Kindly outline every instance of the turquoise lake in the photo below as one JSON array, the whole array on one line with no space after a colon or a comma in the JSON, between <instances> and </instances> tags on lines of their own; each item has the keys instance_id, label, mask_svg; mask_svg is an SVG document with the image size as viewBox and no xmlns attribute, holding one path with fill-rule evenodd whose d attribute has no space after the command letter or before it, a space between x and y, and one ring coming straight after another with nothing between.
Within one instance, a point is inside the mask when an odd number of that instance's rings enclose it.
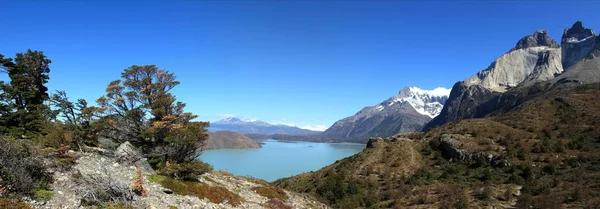
<instances>
[{"instance_id":1,"label":"turquoise lake","mask_svg":"<svg viewBox=\"0 0 600 209\"><path fill-rule=\"evenodd\" d=\"M211 150L203 152L199 159L212 165L215 170L224 170L232 173L236 175L249 176L262 179L270 182L278 179L295 175L305 172L314 171L331 164L336 161L355 154L363 150L366 146L365 144L349 143L325 143L280 141L270 139L266 140L260 140L263 144L261 148L244 150L234 149Z\"/></svg>"}]
</instances>

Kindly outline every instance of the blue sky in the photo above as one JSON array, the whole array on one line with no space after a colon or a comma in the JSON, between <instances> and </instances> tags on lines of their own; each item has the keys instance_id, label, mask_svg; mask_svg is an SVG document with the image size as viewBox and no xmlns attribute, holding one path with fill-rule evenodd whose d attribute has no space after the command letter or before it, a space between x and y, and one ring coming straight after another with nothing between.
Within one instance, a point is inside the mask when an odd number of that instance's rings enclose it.
<instances>
[{"instance_id":1,"label":"blue sky","mask_svg":"<svg viewBox=\"0 0 600 209\"><path fill-rule=\"evenodd\" d=\"M428 90L440 86L450 88L456 81L461 80L488 66L495 58L508 51L522 37L539 29L546 29L557 42L565 28L569 27L577 20L581 20L587 28L599 29L598 3L589 0L576 3L568 1L453 1L270 1L266 0L222 1L143 1L139 0L111 1L77 1L73 0L53 1L5 1L0 2L4 19L0 30L3 40L0 46L0 53L10 57L29 48L44 51L52 61L49 88L53 90L65 90L73 98L83 98L92 101L102 95L107 84L120 76L121 71L131 65L155 64L176 74L182 84L173 90L180 100L188 104L187 110L199 115L200 119L212 121L229 116L302 126L328 126L337 120L355 113L365 106L374 105L394 95L405 86L417 86Z\"/></svg>"}]
</instances>

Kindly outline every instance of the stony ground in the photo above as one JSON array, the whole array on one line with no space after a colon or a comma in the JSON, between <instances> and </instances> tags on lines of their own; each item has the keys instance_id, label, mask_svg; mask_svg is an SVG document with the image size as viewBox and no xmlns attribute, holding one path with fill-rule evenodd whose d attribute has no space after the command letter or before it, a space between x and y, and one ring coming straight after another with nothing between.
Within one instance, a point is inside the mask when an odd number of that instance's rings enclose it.
<instances>
[{"instance_id":1,"label":"stony ground","mask_svg":"<svg viewBox=\"0 0 600 209\"><path fill-rule=\"evenodd\" d=\"M220 186L227 189L243 198L242 204L236 207L226 203L214 203L205 198L201 199L195 196L186 196L174 194L160 185L148 181L148 175L155 173L144 158L132 163L119 162L118 158L113 153L96 148L94 152L78 152L74 153L78 158L75 165L68 171L54 171L54 182L52 186L53 197L48 201L29 201L36 208L50 209L61 208L85 208L94 207L82 205L82 198L91 196L95 184L112 185L116 188L123 187L128 188L132 181L137 166L142 167L144 178L144 186L148 191L148 197L142 197L128 192L134 199L127 202L135 208L163 209L173 206L180 208L263 208L269 199L258 194L251 189L258 186L262 183L247 178L228 175L221 172L213 172L202 175L198 180L212 186ZM284 203L293 208L326 208L328 207L308 196L286 191L289 198Z\"/></svg>"}]
</instances>

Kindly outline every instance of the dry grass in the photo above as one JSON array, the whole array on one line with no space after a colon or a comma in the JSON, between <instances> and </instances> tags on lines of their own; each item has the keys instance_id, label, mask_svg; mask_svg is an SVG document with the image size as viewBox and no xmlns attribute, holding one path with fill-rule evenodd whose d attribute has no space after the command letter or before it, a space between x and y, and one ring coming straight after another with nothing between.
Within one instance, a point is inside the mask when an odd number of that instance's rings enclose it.
<instances>
[{"instance_id":1,"label":"dry grass","mask_svg":"<svg viewBox=\"0 0 600 209\"><path fill-rule=\"evenodd\" d=\"M228 176L232 177L235 176L231 173L227 171L223 170L218 170L213 172L215 173L222 176Z\"/></svg>"},{"instance_id":2,"label":"dry grass","mask_svg":"<svg viewBox=\"0 0 600 209\"><path fill-rule=\"evenodd\" d=\"M200 198L205 198L209 199L212 203L221 203L226 202L231 205L236 206L241 205L242 198L238 195L234 193L223 187L217 186L210 186L204 183L200 182L195 182L181 181L169 178L167 178L161 184L166 188L171 189L174 193L182 195L191 195L196 196Z\"/></svg>"},{"instance_id":3,"label":"dry grass","mask_svg":"<svg viewBox=\"0 0 600 209\"><path fill-rule=\"evenodd\" d=\"M273 186L258 186L260 187L256 187L252 188L252 190L264 197L266 197L270 199L274 199L275 198L284 201L288 199L289 198L285 191L279 187Z\"/></svg>"},{"instance_id":4,"label":"dry grass","mask_svg":"<svg viewBox=\"0 0 600 209\"><path fill-rule=\"evenodd\" d=\"M6 198L0 198L0 208L7 209L33 209L33 207L27 204L16 199Z\"/></svg>"}]
</instances>

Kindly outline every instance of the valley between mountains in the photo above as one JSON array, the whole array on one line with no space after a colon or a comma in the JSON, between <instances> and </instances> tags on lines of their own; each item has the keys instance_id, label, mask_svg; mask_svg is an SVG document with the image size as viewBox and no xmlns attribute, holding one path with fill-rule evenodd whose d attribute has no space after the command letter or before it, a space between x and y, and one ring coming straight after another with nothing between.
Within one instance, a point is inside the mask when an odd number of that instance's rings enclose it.
<instances>
[{"instance_id":1,"label":"valley between mountains","mask_svg":"<svg viewBox=\"0 0 600 209\"><path fill-rule=\"evenodd\" d=\"M301 208L514 208L600 208L600 36L578 21L563 31L560 42L553 40L545 30L523 31L525 35L488 66L473 70L473 75L455 83L451 89L440 87L428 90L417 87L400 87L398 94L359 110L353 115L340 119L324 131L302 129L298 127L230 117L213 123L195 121L196 115L182 111L186 105L168 91L179 84L174 74L153 65L132 66L124 70L121 79L110 82L104 95L97 100L98 106L90 106L84 99L72 103L63 91L49 96L44 85L48 79L50 61L39 51L19 52L14 60L0 55L1 70L9 74L10 82L2 82L0 100L0 208L265 208L278 209ZM269 182L249 176L236 176L199 160L198 153L226 149L262 149L259 139L275 139L281 142L303 141L336 143L347 142L364 143L364 150L319 169ZM298 167L303 158L285 163ZM278 168L269 164L265 170Z\"/></svg>"}]
</instances>

